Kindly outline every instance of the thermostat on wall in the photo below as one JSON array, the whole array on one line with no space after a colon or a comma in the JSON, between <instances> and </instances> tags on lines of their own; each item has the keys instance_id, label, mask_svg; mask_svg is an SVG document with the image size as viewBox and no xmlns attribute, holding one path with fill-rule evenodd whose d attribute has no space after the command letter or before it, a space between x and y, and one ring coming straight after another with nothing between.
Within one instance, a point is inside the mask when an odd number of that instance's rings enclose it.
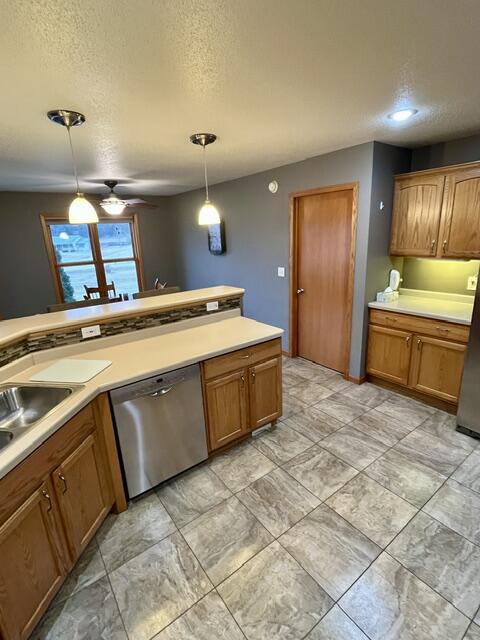
<instances>
[{"instance_id":1,"label":"thermostat on wall","mask_svg":"<svg viewBox=\"0 0 480 640\"><path fill-rule=\"evenodd\" d=\"M278 190L278 182L275 180L274 180L270 182L268 186L269 190L272 194L276 193Z\"/></svg>"}]
</instances>

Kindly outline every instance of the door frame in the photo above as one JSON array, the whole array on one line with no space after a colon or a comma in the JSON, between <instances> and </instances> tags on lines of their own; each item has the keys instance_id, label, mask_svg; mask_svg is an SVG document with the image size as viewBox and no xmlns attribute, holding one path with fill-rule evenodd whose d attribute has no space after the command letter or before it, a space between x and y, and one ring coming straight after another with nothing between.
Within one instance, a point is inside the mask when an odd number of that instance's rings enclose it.
<instances>
[{"instance_id":1,"label":"door frame","mask_svg":"<svg viewBox=\"0 0 480 640\"><path fill-rule=\"evenodd\" d=\"M347 289L347 312L345 318L345 326L347 338L343 357L344 367L343 377L349 379L349 366L351 342L353 295L354 285L356 246L356 237L358 206L358 200L359 182L347 183L289 193L289 341L288 356L293 357L298 356L298 304L297 300L298 258L298 201L300 197L348 190L352 191L351 245L350 251L349 274Z\"/></svg>"}]
</instances>

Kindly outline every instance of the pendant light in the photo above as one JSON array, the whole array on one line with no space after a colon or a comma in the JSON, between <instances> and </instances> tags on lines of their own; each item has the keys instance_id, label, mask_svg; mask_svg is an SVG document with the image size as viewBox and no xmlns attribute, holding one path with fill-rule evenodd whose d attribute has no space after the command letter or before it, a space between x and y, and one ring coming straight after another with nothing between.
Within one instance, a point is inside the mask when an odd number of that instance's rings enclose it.
<instances>
[{"instance_id":1,"label":"pendant light","mask_svg":"<svg viewBox=\"0 0 480 640\"><path fill-rule=\"evenodd\" d=\"M110 194L100 202L100 205L105 212L110 215L116 216L117 215L121 215L125 209L127 205L125 201L121 199L115 194L114 189L119 182L115 180L105 180L104 183L110 190Z\"/></svg>"},{"instance_id":2,"label":"pendant light","mask_svg":"<svg viewBox=\"0 0 480 640\"><path fill-rule=\"evenodd\" d=\"M220 216L218 211L214 205L209 201L208 180L206 158L206 146L214 142L217 138L215 134L209 133L198 133L193 135L189 138L192 143L203 147L204 170L206 198L204 203L199 212L198 221L198 225L208 225L220 223Z\"/></svg>"},{"instance_id":3,"label":"pendant light","mask_svg":"<svg viewBox=\"0 0 480 640\"><path fill-rule=\"evenodd\" d=\"M80 191L76 164L71 135L71 128L83 124L86 119L84 115L74 111L60 109L58 110L52 110L47 113L48 118L53 122L66 127L69 141L76 186L76 196L69 206L69 222L73 224L98 223L98 216L94 207L84 196Z\"/></svg>"}]
</instances>

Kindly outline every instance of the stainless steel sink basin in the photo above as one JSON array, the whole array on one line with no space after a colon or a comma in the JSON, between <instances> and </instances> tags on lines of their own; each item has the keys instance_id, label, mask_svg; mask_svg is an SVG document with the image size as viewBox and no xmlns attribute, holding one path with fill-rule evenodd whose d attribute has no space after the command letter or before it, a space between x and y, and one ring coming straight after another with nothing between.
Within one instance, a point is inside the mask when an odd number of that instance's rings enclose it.
<instances>
[{"instance_id":1,"label":"stainless steel sink basin","mask_svg":"<svg viewBox=\"0 0 480 640\"><path fill-rule=\"evenodd\" d=\"M0 385L0 449L4 448L15 438L33 426L50 412L65 399L72 394L73 389L69 387L59 387L35 385Z\"/></svg>"}]
</instances>

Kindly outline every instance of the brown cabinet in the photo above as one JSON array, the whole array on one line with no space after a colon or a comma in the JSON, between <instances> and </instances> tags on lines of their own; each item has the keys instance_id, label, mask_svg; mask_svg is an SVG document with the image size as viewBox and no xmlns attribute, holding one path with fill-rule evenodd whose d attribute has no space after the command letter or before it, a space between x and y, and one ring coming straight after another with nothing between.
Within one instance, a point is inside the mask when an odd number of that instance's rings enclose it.
<instances>
[{"instance_id":1,"label":"brown cabinet","mask_svg":"<svg viewBox=\"0 0 480 640\"><path fill-rule=\"evenodd\" d=\"M370 325L367 356L367 369L368 373L382 377L390 381L398 384L407 385L409 373L412 337L411 333L390 328Z\"/></svg>"},{"instance_id":2,"label":"brown cabinet","mask_svg":"<svg viewBox=\"0 0 480 640\"><path fill-rule=\"evenodd\" d=\"M248 431L248 401L245 372L242 370L228 374L206 383L206 395L207 417L210 445L211 449L217 449L245 435Z\"/></svg>"},{"instance_id":3,"label":"brown cabinet","mask_svg":"<svg viewBox=\"0 0 480 640\"><path fill-rule=\"evenodd\" d=\"M466 345L424 336L413 336L414 344L411 370L410 387L416 390L454 403L458 401L463 370Z\"/></svg>"},{"instance_id":4,"label":"brown cabinet","mask_svg":"<svg viewBox=\"0 0 480 640\"><path fill-rule=\"evenodd\" d=\"M369 335L367 355L367 374L406 387L428 396L432 396L453 404L458 402L465 355L469 332L468 326L395 313L371 310L370 314Z\"/></svg>"},{"instance_id":5,"label":"brown cabinet","mask_svg":"<svg viewBox=\"0 0 480 640\"><path fill-rule=\"evenodd\" d=\"M30 634L42 613L60 586L66 574L66 569L63 564L57 527L54 515L51 488L48 483L43 483L21 504L0 528L0 620L2 636L6 640L17 640L27 638Z\"/></svg>"},{"instance_id":6,"label":"brown cabinet","mask_svg":"<svg viewBox=\"0 0 480 640\"><path fill-rule=\"evenodd\" d=\"M282 413L282 368L280 339L276 339L208 360L202 364L209 450L213 451L245 436L251 431L280 417Z\"/></svg>"},{"instance_id":7,"label":"brown cabinet","mask_svg":"<svg viewBox=\"0 0 480 640\"><path fill-rule=\"evenodd\" d=\"M251 429L255 429L275 420L279 417L279 408L281 408L282 387L281 364L281 357L277 357L249 368L249 389L250 425Z\"/></svg>"},{"instance_id":8,"label":"brown cabinet","mask_svg":"<svg viewBox=\"0 0 480 640\"><path fill-rule=\"evenodd\" d=\"M58 590L67 574L114 504L112 466L107 449L114 436L110 422L105 425L96 419L104 409L104 397L101 403L85 407L0 481L0 595L0 639L5 640L22 640L28 637ZM122 508L116 497L117 507Z\"/></svg>"},{"instance_id":9,"label":"brown cabinet","mask_svg":"<svg viewBox=\"0 0 480 640\"><path fill-rule=\"evenodd\" d=\"M76 560L90 541L99 526L110 510L112 502L105 478L105 463L102 459L95 432L87 437L84 441L53 473L53 481L63 523L72 557Z\"/></svg>"},{"instance_id":10,"label":"brown cabinet","mask_svg":"<svg viewBox=\"0 0 480 640\"><path fill-rule=\"evenodd\" d=\"M480 258L480 163L468 164L396 176L395 183L391 241L391 255L419 256L443 258Z\"/></svg>"},{"instance_id":11,"label":"brown cabinet","mask_svg":"<svg viewBox=\"0 0 480 640\"><path fill-rule=\"evenodd\" d=\"M406 255L432 257L436 255L441 212L445 179L445 175L421 175L400 177L396 179L395 184L392 226L391 249L392 255Z\"/></svg>"}]
</instances>

